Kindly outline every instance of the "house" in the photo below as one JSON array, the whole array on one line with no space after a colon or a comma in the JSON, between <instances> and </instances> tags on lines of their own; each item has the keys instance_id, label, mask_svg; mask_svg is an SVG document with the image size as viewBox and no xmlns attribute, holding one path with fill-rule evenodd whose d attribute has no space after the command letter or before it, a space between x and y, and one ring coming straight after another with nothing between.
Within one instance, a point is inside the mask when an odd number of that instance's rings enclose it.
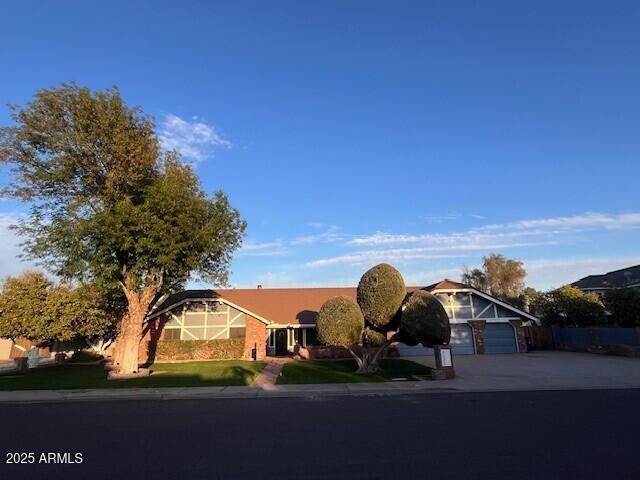
<instances>
[{"instance_id":1,"label":"house","mask_svg":"<svg viewBox=\"0 0 640 480\"><path fill-rule=\"evenodd\" d=\"M592 275L587 276L571 284L573 286L587 293L596 293L602 297L607 290L619 288L640 288L640 265L634 266L612 271L604 274Z\"/></svg>"},{"instance_id":2,"label":"house","mask_svg":"<svg viewBox=\"0 0 640 480\"><path fill-rule=\"evenodd\" d=\"M337 295L356 297L356 288L275 288L200 290L188 290L171 295L159 304L148 317L148 332L143 340L148 342L156 331L155 339L212 340L244 337L244 358L262 359L266 356L286 355L292 353L296 345L312 349L318 345L315 326L317 312L326 300ZM539 323L535 317L470 286L449 280L444 280L426 287L408 287L408 292L424 289L434 294L443 305L450 319L452 330L451 344L456 354L513 353L526 351L523 324ZM430 350L420 346L410 347L398 343L397 348L401 356L430 355ZM140 351L146 351L145 345Z\"/></svg>"}]
</instances>

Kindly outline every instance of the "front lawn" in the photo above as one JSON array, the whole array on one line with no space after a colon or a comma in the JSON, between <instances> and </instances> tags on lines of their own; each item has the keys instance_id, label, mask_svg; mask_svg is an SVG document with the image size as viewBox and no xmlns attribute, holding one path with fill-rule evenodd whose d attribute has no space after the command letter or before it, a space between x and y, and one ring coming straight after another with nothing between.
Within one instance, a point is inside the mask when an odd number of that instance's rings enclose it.
<instances>
[{"instance_id":1,"label":"front lawn","mask_svg":"<svg viewBox=\"0 0 640 480\"><path fill-rule=\"evenodd\" d=\"M182 363L157 363L151 366L151 376L125 380L106 380L107 371L100 365L66 365L33 369L21 375L8 375L0 376L0 390L74 389L113 388L135 388L184 387L215 386L241 386L251 384L257 375L264 367L266 363L235 360L227 361L206 361Z\"/></svg>"},{"instance_id":2,"label":"front lawn","mask_svg":"<svg viewBox=\"0 0 640 480\"><path fill-rule=\"evenodd\" d=\"M429 376L432 368L407 360L399 359L382 359L381 368L377 373L360 375L355 373L356 367L355 361L350 359L344 360L306 360L289 362L284 365L281 376L277 380L277 384L306 384L339 383L383 382L397 379L416 380L412 375Z\"/></svg>"}]
</instances>

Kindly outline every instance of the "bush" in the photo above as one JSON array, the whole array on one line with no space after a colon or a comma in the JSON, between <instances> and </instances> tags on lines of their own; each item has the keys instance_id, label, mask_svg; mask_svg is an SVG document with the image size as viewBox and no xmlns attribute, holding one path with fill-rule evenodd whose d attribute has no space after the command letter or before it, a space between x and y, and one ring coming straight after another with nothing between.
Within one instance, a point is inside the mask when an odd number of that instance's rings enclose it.
<instances>
[{"instance_id":1,"label":"bush","mask_svg":"<svg viewBox=\"0 0 640 480\"><path fill-rule=\"evenodd\" d=\"M402 312L400 329L403 335L410 337L414 341L428 347L449 343L451 334L451 330L448 316L444 308L438 299L434 295L422 290L411 293Z\"/></svg>"},{"instance_id":2,"label":"bush","mask_svg":"<svg viewBox=\"0 0 640 480\"><path fill-rule=\"evenodd\" d=\"M325 302L320 309L317 316L316 325L318 340L325 345L344 346L350 346L360 342L361 337L364 326L364 320L363 315L359 307L352 298L345 296L338 296L330 299Z\"/></svg>"},{"instance_id":3,"label":"bush","mask_svg":"<svg viewBox=\"0 0 640 480\"><path fill-rule=\"evenodd\" d=\"M610 314L610 321L614 324L623 327L635 327L640 326L640 289L633 288L612 289L605 293L605 303L607 310Z\"/></svg>"},{"instance_id":4,"label":"bush","mask_svg":"<svg viewBox=\"0 0 640 480\"><path fill-rule=\"evenodd\" d=\"M379 264L366 272L362 277L357 288L357 301L367 322L377 327L383 327L388 325L396 315L401 306L406 295L406 288L401 274L393 267L387 264Z\"/></svg>"},{"instance_id":5,"label":"bush","mask_svg":"<svg viewBox=\"0 0 640 480\"><path fill-rule=\"evenodd\" d=\"M191 341L179 340L162 340L158 341L155 354L155 359L159 361L168 360L200 360L211 359L222 360L239 359L243 357L244 349L244 338L235 338L231 339L211 340L195 340Z\"/></svg>"}]
</instances>

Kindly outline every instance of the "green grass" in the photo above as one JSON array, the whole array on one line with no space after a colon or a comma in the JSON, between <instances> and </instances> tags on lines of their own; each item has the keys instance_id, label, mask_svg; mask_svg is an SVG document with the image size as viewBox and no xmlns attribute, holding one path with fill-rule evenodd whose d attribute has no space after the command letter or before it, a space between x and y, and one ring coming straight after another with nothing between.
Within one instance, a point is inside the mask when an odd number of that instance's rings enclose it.
<instances>
[{"instance_id":1,"label":"green grass","mask_svg":"<svg viewBox=\"0 0 640 480\"><path fill-rule=\"evenodd\" d=\"M283 368L282 375L277 379L277 384L310 384L333 383L348 383L381 382L390 381L395 378L405 378L413 381L412 375L430 375L431 368L408 360L398 359L383 359L380 364L381 368L376 374L355 374L356 364L354 360L305 360L286 363Z\"/></svg>"},{"instance_id":2,"label":"green grass","mask_svg":"<svg viewBox=\"0 0 640 480\"><path fill-rule=\"evenodd\" d=\"M106 380L107 373L101 365L66 365L33 369L21 375L8 375L0 376L0 390L72 389L117 388L195 387L202 386L241 386L251 384L257 375L265 366L265 362L253 362L237 360L219 361L177 363L157 363L151 366L151 376L142 378L123 380Z\"/></svg>"}]
</instances>

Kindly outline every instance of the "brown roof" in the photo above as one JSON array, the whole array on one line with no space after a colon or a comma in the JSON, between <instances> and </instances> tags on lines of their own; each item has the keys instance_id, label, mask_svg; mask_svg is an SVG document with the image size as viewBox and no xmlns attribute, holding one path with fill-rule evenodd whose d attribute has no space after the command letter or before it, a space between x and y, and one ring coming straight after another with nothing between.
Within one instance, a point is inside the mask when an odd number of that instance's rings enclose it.
<instances>
[{"instance_id":1,"label":"brown roof","mask_svg":"<svg viewBox=\"0 0 640 480\"><path fill-rule=\"evenodd\" d=\"M185 301L221 298L233 304L270 322L281 324L315 324L315 319L318 311L324 302L330 298L341 295L349 296L355 300L356 296L356 287L336 287L334 288L262 288L240 289L198 290L180 292L169 297L156 307L151 317L157 314ZM467 288L469 286L448 280L443 281L426 287L407 287L407 293L424 288L426 290L457 288Z\"/></svg>"},{"instance_id":2,"label":"brown roof","mask_svg":"<svg viewBox=\"0 0 640 480\"><path fill-rule=\"evenodd\" d=\"M425 287L425 289L430 291L436 289L464 289L473 288L469 286L469 285L453 281L448 279L445 279L437 283Z\"/></svg>"},{"instance_id":3,"label":"brown roof","mask_svg":"<svg viewBox=\"0 0 640 480\"><path fill-rule=\"evenodd\" d=\"M216 290L219 296L244 309L254 313L271 322L282 324L314 324L317 312L325 301L335 296L344 295L356 299L356 288L345 287L343 288L268 288L246 289L234 289Z\"/></svg>"}]
</instances>

